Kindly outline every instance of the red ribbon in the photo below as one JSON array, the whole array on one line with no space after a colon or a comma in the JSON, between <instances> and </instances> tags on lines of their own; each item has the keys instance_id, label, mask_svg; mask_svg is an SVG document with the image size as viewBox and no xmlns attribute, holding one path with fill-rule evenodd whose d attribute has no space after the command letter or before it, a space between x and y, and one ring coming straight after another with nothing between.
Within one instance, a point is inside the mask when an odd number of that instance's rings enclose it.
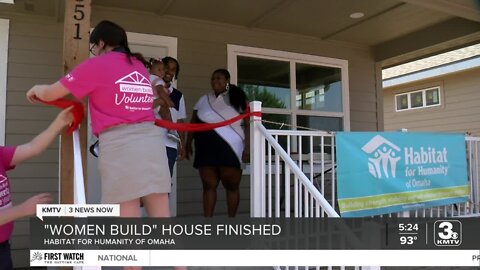
<instances>
[{"instance_id":1,"label":"red ribbon","mask_svg":"<svg viewBox=\"0 0 480 270\"><path fill-rule=\"evenodd\" d=\"M69 107L73 106L72 110L71 111L73 115L73 119L74 118L72 123L67 130L67 134L70 134L79 127L80 123L82 122L85 115L84 108L83 104L80 102L61 98L53 101L45 101L38 99L36 99L45 104L52 105L62 109L65 109Z\"/></svg>"},{"instance_id":2,"label":"red ribbon","mask_svg":"<svg viewBox=\"0 0 480 270\"><path fill-rule=\"evenodd\" d=\"M194 132L212 130L212 129L229 125L244 118L252 116L261 116L261 112L250 112L249 108L247 108L247 112L230 119L224 121L213 123L172 123L174 122L158 119L155 120L155 125L168 129L173 130ZM53 101L45 101L38 99L42 103L55 106L64 109L73 106L71 111L74 119L73 122L67 130L67 134L70 134L79 127L80 123L82 122L85 115L84 108L83 104L80 102L61 98Z\"/></svg>"},{"instance_id":3,"label":"red ribbon","mask_svg":"<svg viewBox=\"0 0 480 270\"><path fill-rule=\"evenodd\" d=\"M154 121L157 126L163 127L170 130L187 131L192 132L205 131L224 126L229 125L244 118L252 116L261 116L261 112L250 112L249 113L247 109L247 113L239 115L233 118L224 121L213 123L174 123L169 121L157 119Z\"/></svg>"}]
</instances>

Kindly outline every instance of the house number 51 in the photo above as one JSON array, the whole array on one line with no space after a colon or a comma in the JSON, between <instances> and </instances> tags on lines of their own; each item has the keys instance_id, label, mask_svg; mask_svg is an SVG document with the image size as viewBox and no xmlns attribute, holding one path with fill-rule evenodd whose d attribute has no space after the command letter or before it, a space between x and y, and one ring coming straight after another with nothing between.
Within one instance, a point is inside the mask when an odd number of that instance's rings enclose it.
<instances>
[{"instance_id":1,"label":"house number 51","mask_svg":"<svg viewBox=\"0 0 480 270\"><path fill-rule=\"evenodd\" d=\"M75 4L74 9L74 13L73 18L78 22L76 23L75 24L75 34L74 39L82 39L80 36L80 23L85 17L84 8L86 7L82 4ZM78 0L75 2L83 2L83 0Z\"/></svg>"}]
</instances>

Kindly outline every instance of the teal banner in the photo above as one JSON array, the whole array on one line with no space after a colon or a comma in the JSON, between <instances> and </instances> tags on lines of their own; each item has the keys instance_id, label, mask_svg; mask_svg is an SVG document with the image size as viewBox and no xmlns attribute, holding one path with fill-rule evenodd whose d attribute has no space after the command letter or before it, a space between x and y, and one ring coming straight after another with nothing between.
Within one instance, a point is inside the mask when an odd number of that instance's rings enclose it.
<instances>
[{"instance_id":1,"label":"teal banner","mask_svg":"<svg viewBox=\"0 0 480 270\"><path fill-rule=\"evenodd\" d=\"M338 132L336 136L337 142L337 177L338 201L342 217L360 217L404 211L419 208L425 208L466 202L469 194L467 179L466 150L464 134L456 134L422 133L398 132Z\"/></svg>"}]
</instances>

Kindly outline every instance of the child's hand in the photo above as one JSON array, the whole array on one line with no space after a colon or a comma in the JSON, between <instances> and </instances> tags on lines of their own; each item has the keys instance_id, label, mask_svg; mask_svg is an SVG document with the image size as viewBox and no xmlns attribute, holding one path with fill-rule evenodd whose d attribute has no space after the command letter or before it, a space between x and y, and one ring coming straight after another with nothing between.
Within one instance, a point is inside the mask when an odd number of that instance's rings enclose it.
<instances>
[{"instance_id":1,"label":"child's hand","mask_svg":"<svg viewBox=\"0 0 480 270\"><path fill-rule=\"evenodd\" d=\"M36 205L39 204L44 204L49 203L53 200L52 199L51 195L47 193L44 193L37 195L30 198L26 200L26 201L19 205L19 207L23 216L30 216L35 215L36 211Z\"/></svg>"},{"instance_id":2,"label":"child's hand","mask_svg":"<svg viewBox=\"0 0 480 270\"><path fill-rule=\"evenodd\" d=\"M49 85L34 85L28 92L27 90L26 96L28 100L32 103L34 103L38 102L38 92L43 91L43 89L47 87Z\"/></svg>"},{"instance_id":3,"label":"child's hand","mask_svg":"<svg viewBox=\"0 0 480 270\"><path fill-rule=\"evenodd\" d=\"M164 101L166 103L167 107L174 107L175 105L172 100L171 100L164 87L160 85L159 85L155 87L158 97Z\"/></svg>"},{"instance_id":4,"label":"child's hand","mask_svg":"<svg viewBox=\"0 0 480 270\"><path fill-rule=\"evenodd\" d=\"M186 157L185 149L182 144L179 144L179 150L177 156L177 161L181 161L185 159Z\"/></svg>"},{"instance_id":5,"label":"child's hand","mask_svg":"<svg viewBox=\"0 0 480 270\"><path fill-rule=\"evenodd\" d=\"M56 123L62 127L71 125L74 119L73 115L71 112L71 111L73 108L73 106L71 106L63 110L59 113L54 121Z\"/></svg>"}]
</instances>

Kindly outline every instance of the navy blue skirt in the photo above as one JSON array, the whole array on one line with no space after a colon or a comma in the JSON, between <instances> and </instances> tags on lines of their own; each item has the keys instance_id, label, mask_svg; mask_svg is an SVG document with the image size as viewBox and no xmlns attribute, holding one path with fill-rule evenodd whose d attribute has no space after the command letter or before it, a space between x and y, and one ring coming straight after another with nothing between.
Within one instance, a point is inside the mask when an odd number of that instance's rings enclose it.
<instances>
[{"instance_id":1,"label":"navy blue skirt","mask_svg":"<svg viewBox=\"0 0 480 270\"><path fill-rule=\"evenodd\" d=\"M241 169L241 165L239 160L235 153L228 143L214 130L209 130L211 131L197 132L194 133L194 143L195 147L194 166L196 168L207 166L212 167L233 167Z\"/></svg>"}]
</instances>

